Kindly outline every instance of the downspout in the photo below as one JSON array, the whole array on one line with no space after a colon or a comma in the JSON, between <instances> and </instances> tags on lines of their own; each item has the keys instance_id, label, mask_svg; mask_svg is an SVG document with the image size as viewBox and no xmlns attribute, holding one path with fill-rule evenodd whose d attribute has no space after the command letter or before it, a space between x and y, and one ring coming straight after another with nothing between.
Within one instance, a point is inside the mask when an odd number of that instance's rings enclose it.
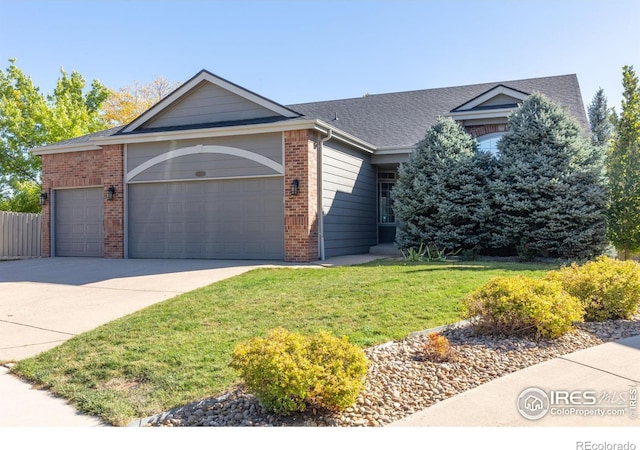
<instances>
[{"instance_id":1,"label":"downspout","mask_svg":"<svg viewBox=\"0 0 640 450\"><path fill-rule=\"evenodd\" d=\"M320 139L318 148L317 167L317 181L318 185L317 189L318 205L318 226L320 258L321 262L325 260L324 223L323 198L322 167L323 144L332 138L332 129L329 127L327 136Z\"/></svg>"}]
</instances>

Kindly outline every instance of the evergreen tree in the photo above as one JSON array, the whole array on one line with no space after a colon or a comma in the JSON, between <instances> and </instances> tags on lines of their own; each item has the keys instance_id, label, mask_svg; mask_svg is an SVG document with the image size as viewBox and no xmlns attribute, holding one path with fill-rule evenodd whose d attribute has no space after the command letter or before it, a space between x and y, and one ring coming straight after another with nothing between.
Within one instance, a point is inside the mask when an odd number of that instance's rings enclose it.
<instances>
[{"instance_id":1,"label":"evergreen tree","mask_svg":"<svg viewBox=\"0 0 640 450\"><path fill-rule=\"evenodd\" d=\"M451 118L440 118L426 133L425 137L412 154L409 161L400 167L398 180L393 191L395 212L398 223L396 242L401 249L418 248L421 244L435 247L439 250L477 249L486 245L488 240L484 227L485 219L491 215L486 188L491 159L488 155L478 154L476 140Z\"/></svg>"},{"instance_id":2,"label":"evergreen tree","mask_svg":"<svg viewBox=\"0 0 640 450\"><path fill-rule=\"evenodd\" d=\"M626 260L633 253L640 250L640 89L637 77L632 66L623 66L623 85L624 89L621 115L616 121L613 142L608 157L607 162L610 190L610 200L608 212L609 218L609 235L612 242L622 257Z\"/></svg>"},{"instance_id":3,"label":"evergreen tree","mask_svg":"<svg viewBox=\"0 0 640 450\"><path fill-rule=\"evenodd\" d=\"M608 147L613 131L613 124L611 121L611 112L607 105L607 100L604 91L601 87L595 94L591 103L588 107L588 117L592 134L591 141L593 145L598 146Z\"/></svg>"},{"instance_id":4,"label":"evergreen tree","mask_svg":"<svg viewBox=\"0 0 640 450\"><path fill-rule=\"evenodd\" d=\"M518 248L523 252L546 256L576 257L583 258L600 254L607 246L606 200L607 196L601 154L583 135L580 126L558 105L543 95L537 93L528 97L523 103L509 118L509 130L498 143L500 155L497 168L497 176L491 187L494 197L499 227L493 242L496 247Z\"/></svg>"}]
</instances>

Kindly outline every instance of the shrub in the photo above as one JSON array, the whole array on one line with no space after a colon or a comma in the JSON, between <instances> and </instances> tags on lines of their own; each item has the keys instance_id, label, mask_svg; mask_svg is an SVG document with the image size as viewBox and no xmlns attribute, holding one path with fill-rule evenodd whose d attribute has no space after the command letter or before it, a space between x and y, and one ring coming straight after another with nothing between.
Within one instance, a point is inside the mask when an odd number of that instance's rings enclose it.
<instances>
[{"instance_id":1,"label":"shrub","mask_svg":"<svg viewBox=\"0 0 640 450\"><path fill-rule=\"evenodd\" d=\"M535 334L539 336L554 338L561 336L572 328L573 322L582 320L583 312L580 301L563 290L561 283L548 280L532 279L521 276L496 278L465 297L463 301L463 309L466 317L471 319L478 331L496 334Z\"/></svg>"},{"instance_id":2,"label":"shrub","mask_svg":"<svg viewBox=\"0 0 640 450\"><path fill-rule=\"evenodd\" d=\"M434 332L428 335L428 339L424 346L424 355L427 360L438 362L450 361L456 359L456 352L451 347L448 339L438 333Z\"/></svg>"},{"instance_id":3,"label":"shrub","mask_svg":"<svg viewBox=\"0 0 640 450\"><path fill-rule=\"evenodd\" d=\"M317 379L309 397L309 403L317 407L335 411L343 410L354 404L358 396L364 388L368 366L368 362L362 349L348 342L346 337L338 338L326 332L322 332L317 336L310 338L309 353L312 362L316 368Z\"/></svg>"},{"instance_id":4,"label":"shrub","mask_svg":"<svg viewBox=\"0 0 640 450\"><path fill-rule=\"evenodd\" d=\"M252 393L266 408L280 414L286 415L296 411L304 411L306 403L307 394L314 384L313 366L309 360L306 340L301 336L291 333L284 329L280 328L271 331L266 338L255 338L239 344L233 349L231 367L239 372L244 381L248 391Z\"/></svg>"},{"instance_id":5,"label":"shrub","mask_svg":"<svg viewBox=\"0 0 640 450\"><path fill-rule=\"evenodd\" d=\"M640 301L640 267L635 261L620 261L603 256L581 266L575 263L570 266L551 272L547 275L547 279L559 281L562 285L563 289L580 300L585 311L585 321L600 321L612 319L628 319L636 315Z\"/></svg>"},{"instance_id":6,"label":"shrub","mask_svg":"<svg viewBox=\"0 0 640 450\"><path fill-rule=\"evenodd\" d=\"M297 411L303 411L310 406L336 411L344 409L353 404L363 388L368 366L368 362L362 350L356 346L347 342L346 338L339 339L325 332L313 337L305 337L280 328L270 331L267 338L255 338L237 345L233 350L231 366L239 372L248 390L268 409L279 414L288 415Z\"/></svg>"}]
</instances>

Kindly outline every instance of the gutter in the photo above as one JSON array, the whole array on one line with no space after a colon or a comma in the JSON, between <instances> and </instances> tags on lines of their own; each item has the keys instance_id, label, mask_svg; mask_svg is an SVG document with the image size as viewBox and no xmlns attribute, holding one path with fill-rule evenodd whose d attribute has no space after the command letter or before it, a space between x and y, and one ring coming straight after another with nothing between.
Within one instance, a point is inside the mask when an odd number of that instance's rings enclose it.
<instances>
[{"instance_id":1,"label":"gutter","mask_svg":"<svg viewBox=\"0 0 640 450\"><path fill-rule=\"evenodd\" d=\"M322 159L324 142L330 140L333 136L333 132L332 128L328 128L326 137L320 139L318 148L317 165L317 197L318 209L317 213L318 217L318 231L320 260L325 261L324 221L323 197Z\"/></svg>"}]
</instances>

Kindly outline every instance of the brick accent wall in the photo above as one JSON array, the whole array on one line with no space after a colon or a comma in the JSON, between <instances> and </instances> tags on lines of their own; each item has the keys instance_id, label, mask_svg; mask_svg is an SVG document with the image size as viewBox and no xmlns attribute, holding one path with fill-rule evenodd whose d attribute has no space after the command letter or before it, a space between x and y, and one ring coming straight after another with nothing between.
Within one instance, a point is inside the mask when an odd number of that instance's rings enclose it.
<instances>
[{"instance_id":1,"label":"brick accent wall","mask_svg":"<svg viewBox=\"0 0 640 450\"><path fill-rule=\"evenodd\" d=\"M285 176L284 183L285 213L285 261L294 262L307 262L314 261L319 259L317 214L318 210L317 169L319 138L317 132L309 130L284 131L284 154ZM296 178L299 182L299 195L291 195L291 184Z\"/></svg>"},{"instance_id":2,"label":"brick accent wall","mask_svg":"<svg viewBox=\"0 0 640 450\"><path fill-rule=\"evenodd\" d=\"M49 197L42 211L42 227L43 257L51 256L51 200L54 189L63 188L74 188L103 186L104 192L112 184L116 189L116 194L113 201L106 201L106 194L103 198L104 214L104 256L112 258L124 258L124 222L123 177L123 145L111 145L99 150L85 151L42 155L42 179L43 191L47 193Z\"/></svg>"},{"instance_id":3,"label":"brick accent wall","mask_svg":"<svg viewBox=\"0 0 640 450\"><path fill-rule=\"evenodd\" d=\"M503 132L507 130L507 124L488 124L490 125L470 126L465 126L466 131L474 137L479 137L488 134L499 132Z\"/></svg>"}]
</instances>

